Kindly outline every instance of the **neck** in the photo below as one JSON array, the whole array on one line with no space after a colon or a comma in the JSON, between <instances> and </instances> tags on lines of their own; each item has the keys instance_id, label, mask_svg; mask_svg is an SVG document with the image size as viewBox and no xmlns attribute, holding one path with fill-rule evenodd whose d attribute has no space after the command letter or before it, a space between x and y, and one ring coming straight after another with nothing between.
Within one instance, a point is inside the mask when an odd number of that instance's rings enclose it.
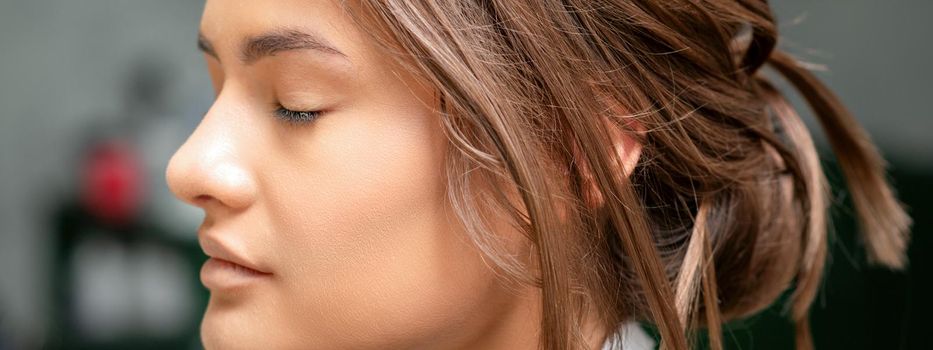
<instances>
[{"instance_id":1,"label":"neck","mask_svg":"<svg viewBox=\"0 0 933 350\"><path fill-rule=\"evenodd\" d=\"M532 287L524 287L514 292L518 294L510 305L505 305L504 311L488 324L473 341L457 348L468 349L512 350L516 349L535 350L540 349L540 338L542 315L542 298L540 289ZM610 330L600 321L598 316L594 311L587 314L581 329L582 335L587 344L581 349L601 350L604 342L610 334Z\"/></svg>"}]
</instances>

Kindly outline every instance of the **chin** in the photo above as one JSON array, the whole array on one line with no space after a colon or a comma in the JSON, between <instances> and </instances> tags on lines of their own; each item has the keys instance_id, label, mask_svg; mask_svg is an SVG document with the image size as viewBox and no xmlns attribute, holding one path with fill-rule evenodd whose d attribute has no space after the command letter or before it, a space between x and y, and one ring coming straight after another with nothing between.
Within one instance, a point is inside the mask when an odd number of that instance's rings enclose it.
<instances>
[{"instance_id":1,"label":"chin","mask_svg":"<svg viewBox=\"0 0 933 350\"><path fill-rule=\"evenodd\" d=\"M261 326L270 324L264 321L244 303L229 303L212 296L201 322L200 329L200 336L204 349L209 350L219 349L228 350L245 349L282 348L272 346L272 338Z\"/></svg>"}]
</instances>

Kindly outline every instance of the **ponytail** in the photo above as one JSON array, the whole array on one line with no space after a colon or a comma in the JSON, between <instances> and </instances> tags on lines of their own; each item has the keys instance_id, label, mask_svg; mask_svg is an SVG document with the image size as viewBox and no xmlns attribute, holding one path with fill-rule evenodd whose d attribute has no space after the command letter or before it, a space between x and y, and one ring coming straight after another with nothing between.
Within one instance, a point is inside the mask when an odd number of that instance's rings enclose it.
<instances>
[{"instance_id":1,"label":"ponytail","mask_svg":"<svg viewBox=\"0 0 933 350\"><path fill-rule=\"evenodd\" d=\"M774 50L767 62L793 85L808 102L827 136L844 175L858 215L862 237L868 252L870 262L896 269L901 268L907 263L905 254L911 220L895 197L892 189L885 179L885 163L863 128L833 93L812 74L783 52ZM781 122L787 136L799 151L797 156L802 167L809 205L808 219L796 287L791 300L792 318L795 324L797 350L813 349L808 317L808 311L819 287L827 251L826 222L827 188L812 141L803 123L786 100L767 82L761 82L769 106Z\"/></svg>"}]
</instances>

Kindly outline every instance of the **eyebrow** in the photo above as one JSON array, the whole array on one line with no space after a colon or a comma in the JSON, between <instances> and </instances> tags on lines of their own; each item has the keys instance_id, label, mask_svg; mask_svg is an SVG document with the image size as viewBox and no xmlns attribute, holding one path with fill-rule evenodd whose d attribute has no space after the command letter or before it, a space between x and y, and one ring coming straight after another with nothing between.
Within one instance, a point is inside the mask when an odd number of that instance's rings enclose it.
<instances>
[{"instance_id":1,"label":"eyebrow","mask_svg":"<svg viewBox=\"0 0 933 350\"><path fill-rule=\"evenodd\" d=\"M219 58L211 43L203 34L199 32L197 39L197 46L199 50L215 58L219 59Z\"/></svg>"},{"instance_id":2,"label":"eyebrow","mask_svg":"<svg viewBox=\"0 0 933 350\"><path fill-rule=\"evenodd\" d=\"M250 65L263 58L273 56L280 52L299 50L311 50L340 57L346 60L347 56L320 36L314 34L293 29L279 29L256 36L250 37L244 40L240 50L239 58L245 64ZM212 44L203 34L199 32L197 46L200 51L219 59L218 55Z\"/></svg>"}]
</instances>

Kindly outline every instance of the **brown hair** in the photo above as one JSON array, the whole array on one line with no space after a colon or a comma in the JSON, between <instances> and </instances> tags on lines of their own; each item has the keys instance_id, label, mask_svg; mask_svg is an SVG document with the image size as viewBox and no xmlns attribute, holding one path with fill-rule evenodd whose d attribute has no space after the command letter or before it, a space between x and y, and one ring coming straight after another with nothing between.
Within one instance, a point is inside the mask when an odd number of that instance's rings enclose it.
<instances>
[{"instance_id":1,"label":"brown hair","mask_svg":"<svg viewBox=\"0 0 933 350\"><path fill-rule=\"evenodd\" d=\"M739 0L552 0L530 1L472 0L380 1L353 2L350 13L369 30L398 63L437 88L440 104L438 114L453 148L447 159L450 199L477 244L506 276L540 286L543 295L541 345L545 349L570 349L582 347L581 315L594 310L609 330L630 319L657 325L664 349L686 349L697 329L707 328L712 349L722 349L721 323L760 311L792 287L791 315L797 326L797 349L811 348L807 312L819 286L827 251L827 186L813 142L803 122L761 70L767 64L796 87L815 112L826 133L846 179L860 220L862 235L872 261L897 269L904 265L910 221L885 179L884 162L862 128L831 92L792 58L774 48L779 35L767 1ZM490 214L509 220L527 236L535 249L531 266L509 253L489 227ZM614 128L624 130L643 146L636 168L623 170L609 132ZM509 200L509 186L518 192L520 204Z\"/></svg>"}]
</instances>

